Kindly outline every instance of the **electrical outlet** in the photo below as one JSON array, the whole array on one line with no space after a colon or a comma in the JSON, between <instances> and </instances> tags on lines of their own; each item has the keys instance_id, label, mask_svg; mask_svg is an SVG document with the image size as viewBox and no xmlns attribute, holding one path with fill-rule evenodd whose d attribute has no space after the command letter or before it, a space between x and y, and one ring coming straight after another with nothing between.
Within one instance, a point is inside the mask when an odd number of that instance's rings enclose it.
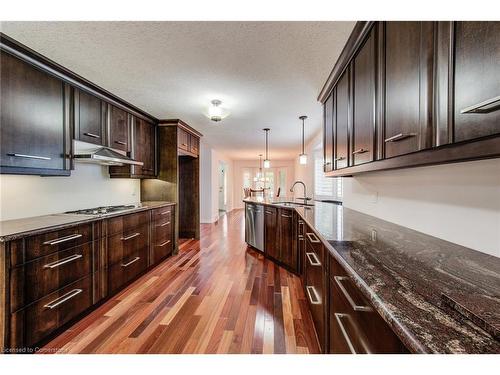
<instances>
[{"instance_id":1,"label":"electrical outlet","mask_svg":"<svg viewBox=\"0 0 500 375\"><path fill-rule=\"evenodd\" d=\"M374 242L378 241L377 240L377 234L376 230L372 229L371 232L371 240Z\"/></svg>"}]
</instances>

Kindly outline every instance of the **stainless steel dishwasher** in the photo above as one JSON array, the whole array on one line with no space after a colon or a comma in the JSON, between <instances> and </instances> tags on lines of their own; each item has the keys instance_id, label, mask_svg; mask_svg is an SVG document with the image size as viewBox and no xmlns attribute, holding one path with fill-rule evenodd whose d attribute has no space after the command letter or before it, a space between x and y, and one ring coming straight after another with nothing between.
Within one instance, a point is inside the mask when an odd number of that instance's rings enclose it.
<instances>
[{"instance_id":1,"label":"stainless steel dishwasher","mask_svg":"<svg viewBox=\"0 0 500 375\"><path fill-rule=\"evenodd\" d=\"M245 203L245 240L247 244L261 251L264 251L264 211L263 206L249 203Z\"/></svg>"}]
</instances>

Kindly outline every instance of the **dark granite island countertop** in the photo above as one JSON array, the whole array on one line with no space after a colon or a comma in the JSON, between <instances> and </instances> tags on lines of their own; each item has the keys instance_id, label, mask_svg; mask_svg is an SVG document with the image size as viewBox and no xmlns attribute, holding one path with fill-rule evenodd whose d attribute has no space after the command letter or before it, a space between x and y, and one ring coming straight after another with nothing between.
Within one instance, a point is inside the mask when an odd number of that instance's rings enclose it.
<instances>
[{"instance_id":1,"label":"dark granite island countertop","mask_svg":"<svg viewBox=\"0 0 500 375\"><path fill-rule=\"evenodd\" d=\"M0 221L0 242L4 242L31 235L41 234L49 231L62 229L76 225L112 217L171 205L175 205L175 203L163 201L145 201L137 204L135 208L111 213L103 215L99 214L93 215L69 214L60 213L12 220Z\"/></svg>"},{"instance_id":2,"label":"dark granite island countertop","mask_svg":"<svg viewBox=\"0 0 500 375\"><path fill-rule=\"evenodd\" d=\"M423 353L500 353L500 271L500 258L478 252L335 204L316 202L314 207L294 207L298 213L320 238L332 256L342 264L361 291L373 304L379 313L412 352ZM259 198L251 198L244 201L269 205L276 205L271 200Z\"/></svg>"}]
</instances>

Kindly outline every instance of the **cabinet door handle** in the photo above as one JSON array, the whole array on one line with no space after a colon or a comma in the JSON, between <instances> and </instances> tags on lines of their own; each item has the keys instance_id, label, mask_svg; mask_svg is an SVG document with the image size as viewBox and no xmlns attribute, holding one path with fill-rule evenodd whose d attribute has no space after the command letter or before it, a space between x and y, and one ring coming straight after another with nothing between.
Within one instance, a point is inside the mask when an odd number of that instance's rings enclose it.
<instances>
[{"instance_id":1,"label":"cabinet door handle","mask_svg":"<svg viewBox=\"0 0 500 375\"><path fill-rule=\"evenodd\" d=\"M164 211L159 214L161 215L165 215L170 213L172 211Z\"/></svg>"},{"instance_id":2,"label":"cabinet door handle","mask_svg":"<svg viewBox=\"0 0 500 375\"><path fill-rule=\"evenodd\" d=\"M140 259L140 257L135 257L135 258L128 262L120 265L123 267L124 267L124 268L129 266L134 263Z\"/></svg>"},{"instance_id":3,"label":"cabinet door handle","mask_svg":"<svg viewBox=\"0 0 500 375\"><path fill-rule=\"evenodd\" d=\"M131 235L124 237L121 238L122 241L126 241L141 235L142 234L138 232L136 233L135 233Z\"/></svg>"},{"instance_id":4,"label":"cabinet door handle","mask_svg":"<svg viewBox=\"0 0 500 375\"><path fill-rule=\"evenodd\" d=\"M340 157L335 158L335 161L340 161L345 160L345 157L344 156L340 156Z\"/></svg>"},{"instance_id":5,"label":"cabinet door handle","mask_svg":"<svg viewBox=\"0 0 500 375\"><path fill-rule=\"evenodd\" d=\"M306 233L306 235L311 243L320 243L320 241L314 233Z\"/></svg>"},{"instance_id":6,"label":"cabinet door handle","mask_svg":"<svg viewBox=\"0 0 500 375\"><path fill-rule=\"evenodd\" d=\"M466 113L477 114L488 113L493 112L500 109L500 96L495 97L471 106L465 108L460 111L461 114L468 114Z\"/></svg>"},{"instance_id":7,"label":"cabinet door handle","mask_svg":"<svg viewBox=\"0 0 500 375\"><path fill-rule=\"evenodd\" d=\"M384 142L395 142L406 139L410 137L414 137L417 136L417 133L399 133L384 140Z\"/></svg>"},{"instance_id":8,"label":"cabinet door handle","mask_svg":"<svg viewBox=\"0 0 500 375\"><path fill-rule=\"evenodd\" d=\"M342 335L344 338L348 346L351 353L352 354L357 354L357 353L348 334L342 321L342 319L350 317L347 314L335 313L335 317L341 331Z\"/></svg>"},{"instance_id":9,"label":"cabinet door handle","mask_svg":"<svg viewBox=\"0 0 500 375\"><path fill-rule=\"evenodd\" d=\"M74 235L70 235L53 240L51 240L43 242L43 245L49 245L51 246L65 242L82 237L84 235L80 234L72 234Z\"/></svg>"},{"instance_id":10,"label":"cabinet door handle","mask_svg":"<svg viewBox=\"0 0 500 375\"><path fill-rule=\"evenodd\" d=\"M353 155L358 154L360 154L368 152L369 150L361 148L352 152Z\"/></svg>"},{"instance_id":11,"label":"cabinet door handle","mask_svg":"<svg viewBox=\"0 0 500 375\"><path fill-rule=\"evenodd\" d=\"M266 210L265 213L268 214L275 214L273 213L275 212L271 211Z\"/></svg>"},{"instance_id":12,"label":"cabinet door handle","mask_svg":"<svg viewBox=\"0 0 500 375\"><path fill-rule=\"evenodd\" d=\"M345 276L334 276L334 279L341 291L346 298L353 309L355 311L362 311L367 312L372 311L372 307L368 306L357 305L347 291L342 283L345 280L349 280L349 277Z\"/></svg>"},{"instance_id":13,"label":"cabinet door handle","mask_svg":"<svg viewBox=\"0 0 500 375\"><path fill-rule=\"evenodd\" d=\"M146 168L142 167L142 170L145 171L152 171L155 169L150 168Z\"/></svg>"},{"instance_id":14,"label":"cabinet door handle","mask_svg":"<svg viewBox=\"0 0 500 375\"><path fill-rule=\"evenodd\" d=\"M32 159L43 160L51 160L51 158L49 157L40 156L36 155L21 154L15 153L9 153L6 155L10 156L15 157Z\"/></svg>"},{"instance_id":15,"label":"cabinet door handle","mask_svg":"<svg viewBox=\"0 0 500 375\"><path fill-rule=\"evenodd\" d=\"M168 222L167 222L157 225L157 227L163 227L171 223L170 222L169 220Z\"/></svg>"},{"instance_id":16,"label":"cabinet door handle","mask_svg":"<svg viewBox=\"0 0 500 375\"><path fill-rule=\"evenodd\" d=\"M127 145L127 143L122 141L119 141L115 140L114 142L121 145Z\"/></svg>"},{"instance_id":17,"label":"cabinet door handle","mask_svg":"<svg viewBox=\"0 0 500 375\"><path fill-rule=\"evenodd\" d=\"M311 266L321 266L321 263L317 256L314 252L306 252L306 257L307 257L309 262Z\"/></svg>"},{"instance_id":18,"label":"cabinet door handle","mask_svg":"<svg viewBox=\"0 0 500 375\"><path fill-rule=\"evenodd\" d=\"M321 304L321 300L316 290L313 286L306 286L306 289L310 303L314 305Z\"/></svg>"},{"instance_id":19,"label":"cabinet door handle","mask_svg":"<svg viewBox=\"0 0 500 375\"><path fill-rule=\"evenodd\" d=\"M83 290L81 289L75 289L71 291L52 301L45 305L44 306L44 307L49 309L53 309L67 301L73 298L79 294L83 292Z\"/></svg>"},{"instance_id":20,"label":"cabinet door handle","mask_svg":"<svg viewBox=\"0 0 500 375\"><path fill-rule=\"evenodd\" d=\"M286 218L290 218L293 216L291 215L285 214L281 214L281 216Z\"/></svg>"},{"instance_id":21,"label":"cabinet door handle","mask_svg":"<svg viewBox=\"0 0 500 375\"><path fill-rule=\"evenodd\" d=\"M187 144L185 143L180 144L183 146L187 146Z\"/></svg>"},{"instance_id":22,"label":"cabinet door handle","mask_svg":"<svg viewBox=\"0 0 500 375\"><path fill-rule=\"evenodd\" d=\"M92 138L100 138L102 137L98 135L93 133L85 132L84 135Z\"/></svg>"},{"instance_id":23,"label":"cabinet door handle","mask_svg":"<svg viewBox=\"0 0 500 375\"><path fill-rule=\"evenodd\" d=\"M83 255L81 254L74 254L74 255L61 259L61 260L50 263L44 265L43 268L47 268L51 269L56 268L67 263L74 261L83 257Z\"/></svg>"},{"instance_id":24,"label":"cabinet door handle","mask_svg":"<svg viewBox=\"0 0 500 375\"><path fill-rule=\"evenodd\" d=\"M156 246L161 247L162 247L166 245L172 241L168 240L159 245Z\"/></svg>"}]
</instances>

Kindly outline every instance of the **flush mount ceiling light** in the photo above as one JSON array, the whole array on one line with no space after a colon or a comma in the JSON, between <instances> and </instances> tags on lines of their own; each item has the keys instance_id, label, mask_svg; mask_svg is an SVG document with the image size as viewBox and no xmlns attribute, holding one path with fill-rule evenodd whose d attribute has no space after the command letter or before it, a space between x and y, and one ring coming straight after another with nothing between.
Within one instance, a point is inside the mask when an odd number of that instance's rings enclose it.
<instances>
[{"instance_id":1,"label":"flush mount ceiling light","mask_svg":"<svg viewBox=\"0 0 500 375\"><path fill-rule=\"evenodd\" d=\"M305 146L304 127L304 123L307 118L307 116L303 115L298 118L301 120L302 120L302 151L300 155L299 153L299 164L304 165L308 164L307 163L307 156L305 153Z\"/></svg>"},{"instance_id":2,"label":"flush mount ceiling light","mask_svg":"<svg viewBox=\"0 0 500 375\"><path fill-rule=\"evenodd\" d=\"M270 162L268 152L268 133L270 130L270 128L266 128L262 129L265 131L265 147L266 155L265 159L263 163L264 168L266 169L270 168Z\"/></svg>"},{"instance_id":3,"label":"flush mount ceiling light","mask_svg":"<svg viewBox=\"0 0 500 375\"><path fill-rule=\"evenodd\" d=\"M211 120L215 122L219 122L223 119L229 115L229 113L221 106L222 102L217 99L211 100L211 104L208 110L208 116Z\"/></svg>"}]
</instances>

